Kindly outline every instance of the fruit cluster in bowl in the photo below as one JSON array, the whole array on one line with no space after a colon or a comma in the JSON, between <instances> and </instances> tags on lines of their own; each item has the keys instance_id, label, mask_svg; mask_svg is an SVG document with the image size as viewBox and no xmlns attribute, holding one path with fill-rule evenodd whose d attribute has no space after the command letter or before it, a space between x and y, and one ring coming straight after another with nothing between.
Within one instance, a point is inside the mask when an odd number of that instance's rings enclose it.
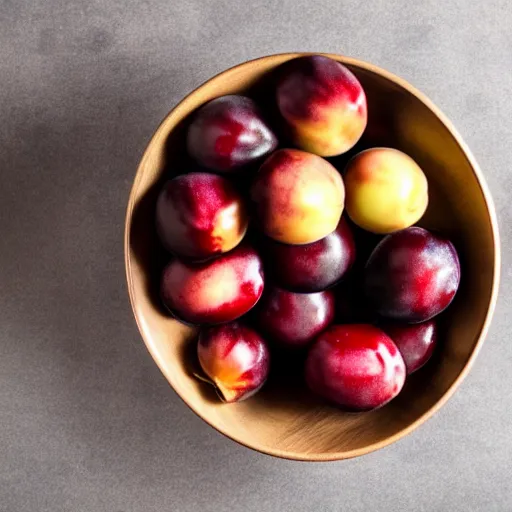
<instances>
[{"instance_id":1,"label":"fruit cluster in bowl","mask_svg":"<svg viewBox=\"0 0 512 512\"><path fill-rule=\"evenodd\" d=\"M400 392L407 376L428 362L438 339L436 316L447 308L455 296L460 280L459 258L453 244L441 234L415 226L428 206L428 181L414 159L392 147L377 147L350 154L365 131L368 113L365 91L355 76L342 64L324 56L305 56L288 61L276 71L275 113L263 112L253 99L238 95L221 96L200 107L190 119L186 139L187 151L198 167L167 182L160 191L156 207L156 227L161 242L172 256L161 275L160 296L167 309L180 321L201 326L196 352L203 372L199 377L213 383L223 401L232 402L248 398L263 386L271 372L286 371L286 357L272 358L272 352L305 355L301 371L309 388L320 397L349 410L369 410L386 404Z\"/></svg>"}]
</instances>

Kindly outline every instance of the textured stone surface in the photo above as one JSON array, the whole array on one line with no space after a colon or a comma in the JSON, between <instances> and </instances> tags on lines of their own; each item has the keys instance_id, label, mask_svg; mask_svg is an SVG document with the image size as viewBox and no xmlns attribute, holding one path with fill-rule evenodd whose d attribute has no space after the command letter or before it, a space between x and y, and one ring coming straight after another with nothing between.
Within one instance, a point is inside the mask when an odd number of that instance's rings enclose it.
<instances>
[{"instance_id":1,"label":"textured stone surface","mask_svg":"<svg viewBox=\"0 0 512 512\"><path fill-rule=\"evenodd\" d=\"M5 512L93 511L97 512L224 511L263 512L286 511L504 511L512 509L510 489L512 446L510 431L512 345L509 340L511 328L512 156L509 142L512 138L512 34L512 12L506 0L487 2L304 0L233 2L217 0L88 0L0 0L0 511ZM332 51L365 59L399 74L429 95L453 121L479 159L496 202L503 238L503 277L499 303L489 336L470 375L449 403L419 430L394 445L359 459L338 463L308 464L278 460L246 450L215 432L189 411L166 383L144 347L132 317L125 286L122 243L125 208L136 165L153 130L171 107L193 88L225 68L256 56L293 50Z\"/></svg>"}]
</instances>

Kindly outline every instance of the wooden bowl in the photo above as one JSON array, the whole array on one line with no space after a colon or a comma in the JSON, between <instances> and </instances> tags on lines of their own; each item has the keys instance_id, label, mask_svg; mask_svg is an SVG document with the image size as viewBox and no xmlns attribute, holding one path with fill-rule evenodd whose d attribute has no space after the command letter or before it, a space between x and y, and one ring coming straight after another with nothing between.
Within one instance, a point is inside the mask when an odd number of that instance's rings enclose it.
<instances>
[{"instance_id":1,"label":"wooden bowl","mask_svg":"<svg viewBox=\"0 0 512 512\"><path fill-rule=\"evenodd\" d=\"M396 147L411 155L424 170L429 181L431 198L428 210L420 224L428 228L438 229L453 240L459 251L462 267L461 286L455 300L442 318L443 336L434 357L424 368L411 376L399 396L383 408L367 413L347 413L323 403L311 396L299 382L288 379L280 383L270 382L257 396L237 404L221 404L209 386L194 379L195 330L169 318L161 308L158 298L158 279L167 257L160 247L154 230L154 209L157 194L164 178L174 171L183 172L189 164L184 149L184 130L189 114L210 99L226 94L248 93L268 107L272 100L272 72L276 67L299 54L284 54L265 57L239 65L216 76L187 96L164 120L149 143L138 169L129 200L126 219L125 254L128 288L136 321L149 351L171 385L188 406L213 427L233 440L258 451L284 458L314 461L343 459L362 455L388 445L409 433L433 415L447 400L468 373L487 333L497 298L500 263L500 251L496 215L490 194L481 172L469 150L449 121L426 97L403 80L377 67L357 60L334 55L328 55L349 67L361 81L368 98L369 122L364 139L359 146L380 145Z\"/></svg>"}]
</instances>

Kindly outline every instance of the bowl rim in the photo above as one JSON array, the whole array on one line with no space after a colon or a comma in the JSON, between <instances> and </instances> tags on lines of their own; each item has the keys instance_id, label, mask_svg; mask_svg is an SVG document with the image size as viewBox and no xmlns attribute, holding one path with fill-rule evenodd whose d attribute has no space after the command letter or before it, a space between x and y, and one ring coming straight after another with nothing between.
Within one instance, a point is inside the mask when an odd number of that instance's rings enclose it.
<instances>
[{"instance_id":1,"label":"bowl rim","mask_svg":"<svg viewBox=\"0 0 512 512\"><path fill-rule=\"evenodd\" d=\"M130 193L125 218L124 253L126 277L131 306L139 331L148 350L168 382L176 393L191 410L209 425L225 436L241 445L267 455L290 460L313 462L323 462L349 459L370 453L390 445L408 435L432 417L452 396L470 371L487 335L493 316L497 302L501 268L501 250L498 223L493 199L483 174L473 154L453 124L435 104L424 94L402 78L380 67L362 60L338 54L318 52L285 52L255 58L230 67L216 74L196 87L172 108L162 120L148 142L139 163ZM283 59L287 60L307 55L324 55L347 65L356 67L375 74L391 82L410 93L433 113L447 130L461 149L471 168L479 186L486 204L493 240L494 259L493 264L493 278L489 305L475 346L462 370L450 386L437 402L412 423L392 435L374 443L356 449L325 454L319 453L309 454L271 448L244 440L241 436L232 435L227 429L215 425L174 388L172 375L166 370L163 360L151 342L151 335L144 320L139 316L136 306L136 294L133 282L130 255L130 233L132 217L142 173L142 165L148 156L150 147L164 125L171 117L180 117L183 110L187 111L191 98L213 81L227 79L236 72L257 62L263 61L280 63Z\"/></svg>"}]
</instances>

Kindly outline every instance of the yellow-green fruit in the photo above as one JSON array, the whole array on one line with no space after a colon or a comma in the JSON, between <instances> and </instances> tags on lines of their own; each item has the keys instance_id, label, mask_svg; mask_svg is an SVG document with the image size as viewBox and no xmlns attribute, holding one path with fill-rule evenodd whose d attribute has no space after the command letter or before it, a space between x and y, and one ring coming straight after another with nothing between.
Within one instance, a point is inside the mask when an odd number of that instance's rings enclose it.
<instances>
[{"instance_id":1,"label":"yellow-green fruit","mask_svg":"<svg viewBox=\"0 0 512 512\"><path fill-rule=\"evenodd\" d=\"M400 151L390 148L374 148L359 153L348 162L344 178L346 193L345 205L347 213L355 224L368 231L379 234L385 234L409 227L414 224L423 216L428 204L428 185L426 177L421 169L412 158Z\"/></svg>"}]
</instances>

